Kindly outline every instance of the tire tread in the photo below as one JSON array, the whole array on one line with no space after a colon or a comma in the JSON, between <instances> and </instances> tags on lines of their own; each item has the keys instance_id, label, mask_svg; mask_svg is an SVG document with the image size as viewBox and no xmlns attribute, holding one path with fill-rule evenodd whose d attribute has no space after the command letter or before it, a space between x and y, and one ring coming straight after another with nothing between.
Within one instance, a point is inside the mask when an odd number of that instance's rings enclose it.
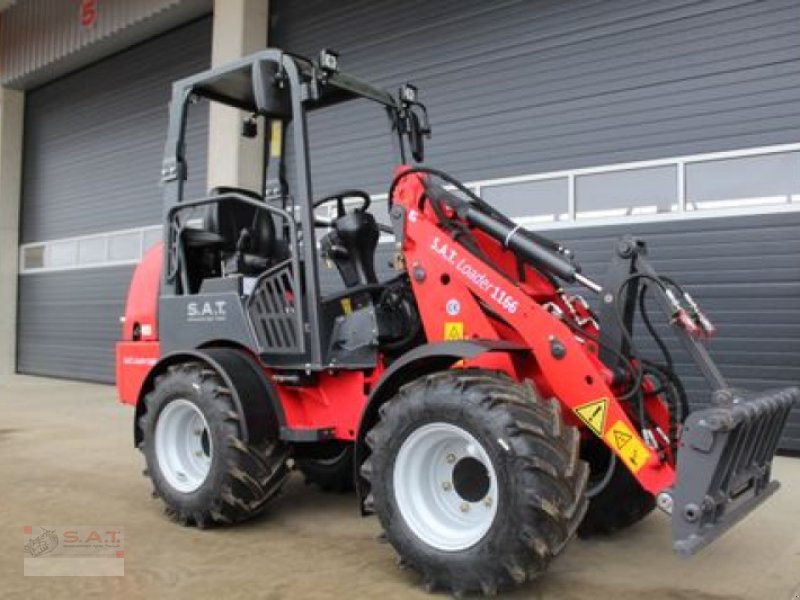
<instances>
[{"instance_id":1,"label":"tire tread","mask_svg":"<svg viewBox=\"0 0 800 600\"><path fill-rule=\"evenodd\" d=\"M154 496L165 502L165 513L173 520L183 525L204 528L215 525L229 525L238 523L254 518L279 491L290 473L286 463L289 457L288 447L273 440L261 440L249 443L244 440L244 424L234 404L231 390L227 388L217 372L200 362L190 361L169 366L164 373L155 378L154 389L144 397L145 409L139 420L139 425L145 434L138 448L144 452L149 441L147 433L155 431L154 417L158 412L159 390L176 380L198 387L215 404L226 431L228 448L234 451L226 453L225 475L223 484L203 509L191 509L170 503L169 498L154 480ZM153 464L147 469L152 480Z\"/></svg>"},{"instance_id":2,"label":"tire tread","mask_svg":"<svg viewBox=\"0 0 800 600\"><path fill-rule=\"evenodd\" d=\"M520 384L502 373L479 369L463 369L435 373L406 384L379 411L380 419L364 438L370 453L360 467L360 473L370 486L366 505L373 504L388 538L404 563L420 574L423 588L433 590L446 590L458 596L467 593L490 595L533 579L544 571L549 563L574 535L588 504L584 493L588 476L588 465L579 459L578 430L563 423L559 402L541 400L530 382ZM389 447L408 423L409 414L419 415L431 410L430 403L447 396L457 396L465 408L479 414L488 431L503 438L513 456L506 464L513 464L516 481L524 482L523 505L511 520L522 524L501 533L507 539L489 560L484 556L469 567L442 568L420 558L428 551L424 544L399 531L397 522L402 521L386 504L387 492L379 474L390 465Z\"/></svg>"}]
</instances>

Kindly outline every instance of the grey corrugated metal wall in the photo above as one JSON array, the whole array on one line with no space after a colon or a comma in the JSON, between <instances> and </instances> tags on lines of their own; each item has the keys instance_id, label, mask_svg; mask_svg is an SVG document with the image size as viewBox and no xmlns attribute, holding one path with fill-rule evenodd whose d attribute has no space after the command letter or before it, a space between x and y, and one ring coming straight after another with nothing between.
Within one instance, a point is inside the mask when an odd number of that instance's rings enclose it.
<instances>
[{"instance_id":1,"label":"grey corrugated metal wall","mask_svg":"<svg viewBox=\"0 0 800 600\"><path fill-rule=\"evenodd\" d=\"M62 78L29 93L26 100L25 148L21 242L25 243L117 229L157 224L161 213L159 175L167 122L167 108L173 80L209 67L211 19L203 19ZM205 187L207 120L202 103L191 117L187 143L192 169L187 193L200 193Z\"/></svg>"},{"instance_id":2,"label":"grey corrugated metal wall","mask_svg":"<svg viewBox=\"0 0 800 600\"><path fill-rule=\"evenodd\" d=\"M206 18L128 50L28 93L26 112L21 239L23 243L154 224L160 221L161 199L158 184L171 81L208 67L210 60L211 20ZM90 269L20 276L18 342L18 368L20 372L107 381L113 381L113 345L119 335L119 321L131 271L130 267ZM187 143L192 152L189 193L201 195L205 187L207 130L206 112L200 110L191 120Z\"/></svg>"},{"instance_id":3,"label":"grey corrugated metal wall","mask_svg":"<svg viewBox=\"0 0 800 600\"><path fill-rule=\"evenodd\" d=\"M277 0L273 5L272 40L275 45L313 56L322 46L339 50L343 68L390 88L408 80L418 84L432 117L434 136L429 145L427 162L466 180L473 180L800 141L800 25L798 0L611 1L428 1L354 0L343 2ZM641 234L650 240L655 264L682 281L713 314L722 331L712 346L724 372L737 384L759 389L800 381L800 215L792 214L560 230L556 236L573 246L590 273L599 274L610 257L612 239L625 232ZM391 176L381 149L380 117L366 121L358 111L344 106L312 121L313 164L317 194L357 185L374 192L385 192ZM800 451L800 413L796 410L782 445ZM686 365L681 365L691 391L704 398L702 383Z\"/></svg>"},{"instance_id":4,"label":"grey corrugated metal wall","mask_svg":"<svg viewBox=\"0 0 800 600\"><path fill-rule=\"evenodd\" d=\"M25 275L20 278L19 302L18 371L22 373L106 382L112 382L114 378L114 345L120 334L119 318L122 314L133 267L122 267L89 269Z\"/></svg>"},{"instance_id":5,"label":"grey corrugated metal wall","mask_svg":"<svg viewBox=\"0 0 800 600\"><path fill-rule=\"evenodd\" d=\"M787 142L800 140L800 103L796 102L800 78L800 3L796 0L671 0L663 3L634 0L509 1L451 0L356 0L343 2L275 0L272 44L312 56L323 46L340 50L342 67L388 88L409 80L417 84L433 118L434 137L429 146L428 161L466 180L473 180ZM388 175L384 168L381 140L359 112L342 106L333 118L319 120L318 131L324 138L314 155L319 191L351 185L351 173L368 189L386 190Z\"/></svg>"}]
</instances>

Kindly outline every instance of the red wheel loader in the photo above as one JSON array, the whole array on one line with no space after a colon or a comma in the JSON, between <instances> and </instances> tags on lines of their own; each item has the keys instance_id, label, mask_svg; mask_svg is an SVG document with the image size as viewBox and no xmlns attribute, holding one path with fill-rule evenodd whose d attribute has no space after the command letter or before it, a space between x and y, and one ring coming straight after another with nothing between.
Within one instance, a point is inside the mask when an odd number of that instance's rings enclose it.
<instances>
[{"instance_id":1,"label":"red wheel loader","mask_svg":"<svg viewBox=\"0 0 800 600\"><path fill-rule=\"evenodd\" d=\"M427 111L410 84L391 94L341 71L337 54L325 50L314 61L274 49L267 50L174 83L163 166L163 242L148 252L134 273L117 351L117 380L121 401L135 406L134 441L143 453L156 494L174 520L199 527L233 524L255 516L279 491L293 466L323 486L341 490L355 484L363 514L375 513L401 561L419 573L426 589L492 594L539 576L575 534L607 533L634 524L657 506L671 516L674 549L690 556L748 514L777 489L770 467L797 388L754 394L729 386L705 349L714 326L687 292L651 267L644 241L627 236L615 245L604 281L586 278L572 253L557 243L520 227L449 175L423 165L425 138L431 136ZM353 188L316 199L310 162L308 114L356 99L385 113L396 158L388 196L390 223L377 224L367 192ZM204 198L186 198L185 125L189 108L199 101L218 102L247 112L242 135L264 135L261 189L217 188ZM706 407L693 412L668 350L646 311L645 298L656 302L710 387L709 397L691 400ZM638 314L664 353L659 361L648 360L637 351L632 326ZM394 239L394 275L377 276L374 253L382 239ZM344 289L327 295L321 291L319 265L325 259L337 267ZM593 308L577 291L591 295Z\"/></svg>"}]
</instances>

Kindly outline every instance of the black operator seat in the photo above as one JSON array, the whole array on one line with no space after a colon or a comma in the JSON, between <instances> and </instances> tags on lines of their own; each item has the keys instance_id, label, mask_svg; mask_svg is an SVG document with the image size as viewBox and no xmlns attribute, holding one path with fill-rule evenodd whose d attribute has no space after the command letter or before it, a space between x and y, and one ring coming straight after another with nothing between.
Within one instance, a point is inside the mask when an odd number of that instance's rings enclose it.
<instances>
[{"instance_id":1,"label":"black operator seat","mask_svg":"<svg viewBox=\"0 0 800 600\"><path fill-rule=\"evenodd\" d=\"M288 255L286 244L277 238L274 220L270 212L230 199L208 205L204 213L202 229L187 228L183 231L184 242L188 247L220 249L226 265L226 271L230 274L236 273L248 276L257 275ZM233 187L216 187L209 192L213 196L234 193L263 202L261 195L251 190Z\"/></svg>"}]
</instances>

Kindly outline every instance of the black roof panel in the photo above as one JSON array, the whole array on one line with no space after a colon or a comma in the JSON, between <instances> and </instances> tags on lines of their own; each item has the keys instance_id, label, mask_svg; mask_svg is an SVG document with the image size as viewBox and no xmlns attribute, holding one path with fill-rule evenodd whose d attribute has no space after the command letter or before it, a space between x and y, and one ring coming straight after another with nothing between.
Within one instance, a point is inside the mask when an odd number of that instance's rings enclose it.
<instances>
[{"instance_id":1,"label":"black roof panel","mask_svg":"<svg viewBox=\"0 0 800 600\"><path fill-rule=\"evenodd\" d=\"M287 66L290 62L294 64L303 80L309 82L316 72L313 62L305 58L287 53L274 48L269 48L178 81L174 85L185 88L189 88L198 95L252 112L257 112L253 84L253 65L260 61L264 61ZM397 102L392 94L348 74L337 72L316 80L320 83L320 96L318 100L310 102L309 108L316 108L355 98L362 97L382 104L391 108L398 108Z\"/></svg>"}]
</instances>

